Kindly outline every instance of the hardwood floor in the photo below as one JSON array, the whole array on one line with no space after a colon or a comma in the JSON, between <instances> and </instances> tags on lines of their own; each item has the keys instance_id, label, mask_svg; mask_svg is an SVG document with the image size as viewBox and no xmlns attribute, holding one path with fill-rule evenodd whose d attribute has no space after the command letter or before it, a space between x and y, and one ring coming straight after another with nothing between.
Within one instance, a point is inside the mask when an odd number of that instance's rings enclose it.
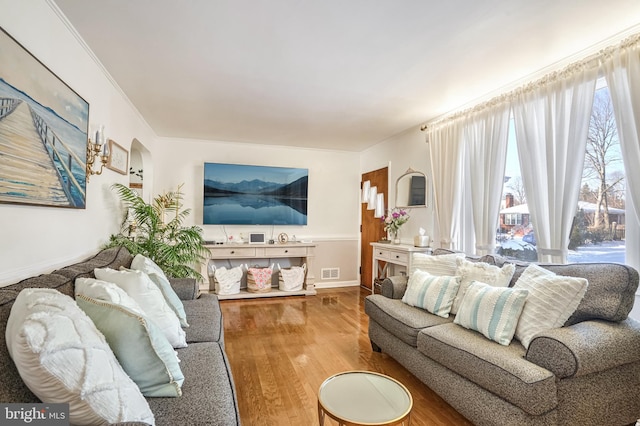
<instances>
[{"instance_id":1,"label":"hardwood floor","mask_svg":"<svg viewBox=\"0 0 640 426\"><path fill-rule=\"evenodd\" d=\"M472 425L468 421L388 355L372 351L367 333L368 317L364 312L364 296L369 293L357 287L331 289L320 289L317 296L221 301L225 332L225 345L236 384L241 420L245 426L318 425L317 404L317 390L326 378L341 371L361 369L380 372L399 380L411 391L414 401L412 426L451 425ZM337 424L327 418L325 425Z\"/></svg>"}]
</instances>

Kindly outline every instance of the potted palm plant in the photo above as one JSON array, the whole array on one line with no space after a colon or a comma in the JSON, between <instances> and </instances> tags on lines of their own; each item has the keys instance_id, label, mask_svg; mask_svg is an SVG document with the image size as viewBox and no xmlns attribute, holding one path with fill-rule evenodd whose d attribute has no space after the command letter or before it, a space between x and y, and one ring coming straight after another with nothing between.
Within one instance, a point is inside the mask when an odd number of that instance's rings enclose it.
<instances>
[{"instance_id":1,"label":"potted palm plant","mask_svg":"<svg viewBox=\"0 0 640 426\"><path fill-rule=\"evenodd\" d=\"M184 209L182 203L182 185L178 186L177 191L166 192L155 197L150 204L146 203L135 191L122 184L114 184L112 187L118 195L127 210L119 233L111 235L105 247L123 246L127 248L132 255L141 254L153 260L164 272L168 276L179 278L191 277L200 281L204 278L196 268L205 260L210 251L205 247L201 228L197 226L183 226L186 217L191 213L191 209Z\"/></svg>"}]
</instances>

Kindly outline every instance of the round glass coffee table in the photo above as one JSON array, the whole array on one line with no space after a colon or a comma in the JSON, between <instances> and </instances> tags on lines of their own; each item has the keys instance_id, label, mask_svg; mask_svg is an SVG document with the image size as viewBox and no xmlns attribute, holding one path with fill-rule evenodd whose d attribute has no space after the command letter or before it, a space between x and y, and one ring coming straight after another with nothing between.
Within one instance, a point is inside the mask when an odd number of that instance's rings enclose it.
<instances>
[{"instance_id":1,"label":"round glass coffee table","mask_svg":"<svg viewBox=\"0 0 640 426\"><path fill-rule=\"evenodd\" d=\"M412 396L406 387L396 380L383 374L366 371L349 371L334 375L325 380L320 387L318 394L318 410L320 426L324 425L325 415L337 421L341 426L372 425L409 425L411 412L413 404Z\"/></svg>"}]
</instances>

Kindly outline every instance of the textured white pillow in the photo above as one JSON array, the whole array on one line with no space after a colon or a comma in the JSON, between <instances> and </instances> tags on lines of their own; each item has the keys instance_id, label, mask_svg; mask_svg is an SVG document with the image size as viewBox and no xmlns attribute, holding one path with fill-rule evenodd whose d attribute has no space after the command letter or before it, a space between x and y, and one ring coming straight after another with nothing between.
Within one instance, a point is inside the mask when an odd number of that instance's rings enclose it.
<instances>
[{"instance_id":1,"label":"textured white pillow","mask_svg":"<svg viewBox=\"0 0 640 426\"><path fill-rule=\"evenodd\" d=\"M459 277L451 276L437 276L431 275L425 271L417 270L409 279L406 292L403 296L402 301L406 304L424 309L433 314L446 318L448 317L452 305L453 299L457 293L460 282Z\"/></svg>"},{"instance_id":2,"label":"textured white pillow","mask_svg":"<svg viewBox=\"0 0 640 426\"><path fill-rule=\"evenodd\" d=\"M561 276L534 264L530 264L519 278L513 288L529 290L529 295L516 330L515 337L527 348L535 335L540 332L549 329L562 327L576 309L584 296L588 286L588 281L584 278Z\"/></svg>"},{"instance_id":3,"label":"textured white pillow","mask_svg":"<svg viewBox=\"0 0 640 426\"><path fill-rule=\"evenodd\" d=\"M21 291L14 302L7 324L6 333L7 348L24 382L34 394L44 402L55 403L69 403L70 424L101 424L137 421L154 424L154 417L147 402L136 385L123 370L102 335L73 299L53 289L28 288Z\"/></svg>"},{"instance_id":4,"label":"textured white pillow","mask_svg":"<svg viewBox=\"0 0 640 426\"><path fill-rule=\"evenodd\" d=\"M477 281L497 287L508 287L515 271L515 265L509 263L505 264L502 268L482 262L472 262L460 257L456 259L457 270L456 268L456 275L461 277L461 282L451 310L451 314L457 314L459 308L465 293L471 282Z\"/></svg>"},{"instance_id":5,"label":"textured white pillow","mask_svg":"<svg viewBox=\"0 0 640 426\"><path fill-rule=\"evenodd\" d=\"M455 276L457 267L456 258L464 258L464 253L455 253L435 256L422 253L412 253L412 257L411 270L408 272L410 277L417 269L425 271L432 275L441 276Z\"/></svg>"},{"instance_id":6,"label":"textured white pillow","mask_svg":"<svg viewBox=\"0 0 640 426\"><path fill-rule=\"evenodd\" d=\"M187 327L189 326L183 304L171 285L168 279L160 267L150 259L138 253L133 259L131 265L131 269L141 271L147 274L158 287L161 291L168 304L178 317L182 327Z\"/></svg>"},{"instance_id":7,"label":"textured white pillow","mask_svg":"<svg viewBox=\"0 0 640 426\"><path fill-rule=\"evenodd\" d=\"M181 327L179 319L173 311L168 305L157 285L144 272L126 269L116 270L110 268L100 269L98 268L93 271L97 279L114 283L120 287L133 299L137 302L149 319L155 323L162 331L174 348L181 348L187 346L186 339L186 333Z\"/></svg>"},{"instance_id":8,"label":"textured white pillow","mask_svg":"<svg viewBox=\"0 0 640 426\"><path fill-rule=\"evenodd\" d=\"M468 287L454 322L466 328L480 332L486 337L502 345L509 345L513 337L528 294L527 290L499 287L495 287L474 280Z\"/></svg>"},{"instance_id":9,"label":"textured white pillow","mask_svg":"<svg viewBox=\"0 0 640 426\"><path fill-rule=\"evenodd\" d=\"M78 278L75 282L75 293L78 306L91 318L98 329L102 332L122 367L139 387L143 395L151 397L181 397L181 387L184 379L175 350L158 327L148 319L137 303L122 289L115 284L90 278Z\"/></svg>"}]
</instances>

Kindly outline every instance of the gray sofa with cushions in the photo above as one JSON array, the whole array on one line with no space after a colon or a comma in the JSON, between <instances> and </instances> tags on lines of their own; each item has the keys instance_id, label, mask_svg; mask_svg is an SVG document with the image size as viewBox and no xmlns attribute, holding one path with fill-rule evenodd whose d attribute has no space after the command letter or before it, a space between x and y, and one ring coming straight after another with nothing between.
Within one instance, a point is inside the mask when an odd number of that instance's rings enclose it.
<instances>
[{"instance_id":1,"label":"gray sofa with cushions","mask_svg":"<svg viewBox=\"0 0 640 426\"><path fill-rule=\"evenodd\" d=\"M578 308L562 328L549 330L536 335L526 350L516 338L507 347L491 341L481 334L453 323L453 316L442 318L401 302L407 284L407 277L389 277L382 283L382 294L366 296L365 311L369 316L369 335L373 349L392 356L469 420L479 425L628 425L640 418L640 323L629 318L638 284L638 272L627 265L605 264L540 265L558 275L582 277L590 281L587 291ZM472 260L503 266L504 259L492 256ZM514 285L526 265L519 264L509 286Z\"/></svg>"},{"instance_id":2,"label":"gray sofa with cushions","mask_svg":"<svg viewBox=\"0 0 640 426\"><path fill-rule=\"evenodd\" d=\"M147 398L157 426L192 425L239 425L240 421L234 384L230 367L224 348L222 316L217 296L209 294L198 295L197 283L192 279L171 279L171 284L183 303L190 326L185 329L188 347L177 350L180 361L180 367L185 377L182 396L177 398ZM5 340L5 327L15 298L22 289L34 287L52 288L73 297L75 279L79 277L93 277L93 269L109 267L117 269L121 266L129 267L133 258L125 248L113 248L102 251L88 260L62 268L51 273L25 279L15 284L0 288L0 367L3 373L0 377L0 403L41 402L23 382L8 352Z\"/></svg>"}]
</instances>

